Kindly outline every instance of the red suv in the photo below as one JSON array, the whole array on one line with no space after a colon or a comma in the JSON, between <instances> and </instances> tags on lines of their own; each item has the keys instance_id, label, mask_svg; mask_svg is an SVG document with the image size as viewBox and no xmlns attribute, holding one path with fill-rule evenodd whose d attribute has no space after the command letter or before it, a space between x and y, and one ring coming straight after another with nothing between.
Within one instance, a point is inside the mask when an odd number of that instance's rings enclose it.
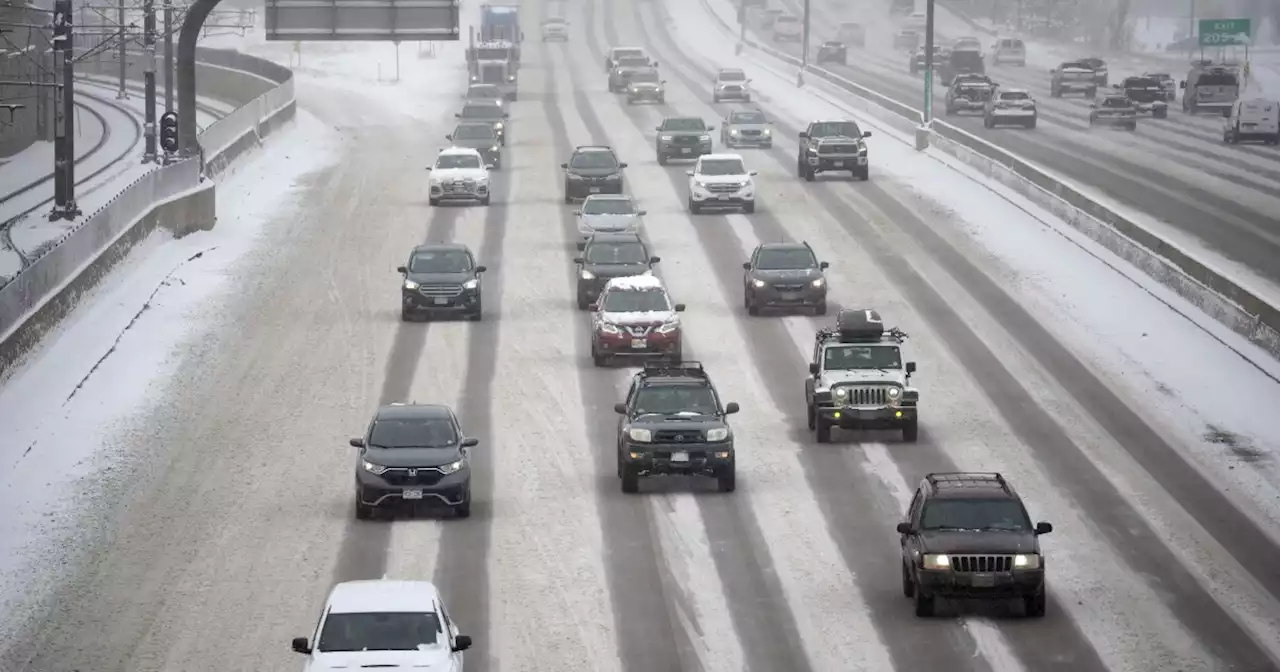
<instances>
[{"instance_id":1,"label":"red suv","mask_svg":"<svg viewBox=\"0 0 1280 672\"><path fill-rule=\"evenodd\" d=\"M614 278L608 282L596 303L591 304L592 318L592 356L595 366L603 366L612 359L668 359L673 362L682 361L682 332L678 313L685 310L684 304L673 304L661 280L651 275Z\"/></svg>"}]
</instances>

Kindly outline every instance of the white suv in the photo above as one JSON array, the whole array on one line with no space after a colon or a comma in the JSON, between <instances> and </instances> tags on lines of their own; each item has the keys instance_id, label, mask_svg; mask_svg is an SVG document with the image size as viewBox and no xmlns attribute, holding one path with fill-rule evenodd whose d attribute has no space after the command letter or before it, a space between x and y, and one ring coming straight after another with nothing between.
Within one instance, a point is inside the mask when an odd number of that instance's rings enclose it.
<instances>
[{"instance_id":1,"label":"white suv","mask_svg":"<svg viewBox=\"0 0 1280 672\"><path fill-rule=\"evenodd\" d=\"M1001 38L996 40L992 47L991 58L993 65L998 65L1007 63L1022 67L1026 66L1026 52L1025 45L1021 39L1013 38Z\"/></svg>"},{"instance_id":2,"label":"white suv","mask_svg":"<svg viewBox=\"0 0 1280 672\"><path fill-rule=\"evenodd\" d=\"M692 170L687 171L689 182L688 209L691 214L698 214L705 208L720 208L741 209L743 213L753 213L755 209L755 184L753 178L759 171L747 171L741 155L723 153L702 155Z\"/></svg>"},{"instance_id":3,"label":"white suv","mask_svg":"<svg viewBox=\"0 0 1280 672\"><path fill-rule=\"evenodd\" d=\"M453 147L442 150L433 166L427 167L431 173L429 191L429 205L437 206L443 201L473 201L488 207L491 198L489 172L480 153L474 148Z\"/></svg>"},{"instance_id":4,"label":"white suv","mask_svg":"<svg viewBox=\"0 0 1280 672\"><path fill-rule=\"evenodd\" d=\"M460 672L463 668L463 652L472 646L471 637L460 634L448 614L435 585L426 581L355 580L341 583L332 588L311 643L304 636L292 640L293 651L307 655L306 672L391 667L436 671Z\"/></svg>"}]
</instances>

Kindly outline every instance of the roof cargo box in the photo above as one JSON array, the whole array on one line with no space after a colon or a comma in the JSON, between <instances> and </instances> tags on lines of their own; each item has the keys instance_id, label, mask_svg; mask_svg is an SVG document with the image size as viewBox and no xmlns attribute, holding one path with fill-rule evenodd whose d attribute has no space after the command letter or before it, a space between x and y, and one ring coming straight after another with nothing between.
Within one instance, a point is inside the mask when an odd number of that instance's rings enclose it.
<instances>
[{"instance_id":1,"label":"roof cargo box","mask_svg":"<svg viewBox=\"0 0 1280 672\"><path fill-rule=\"evenodd\" d=\"M880 341L885 332L884 324L878 312L872 309L846 309L840 311L837 317L837 329L840 335L841 341L847 342L866 341Z\"/></svg>"}]
</instances>

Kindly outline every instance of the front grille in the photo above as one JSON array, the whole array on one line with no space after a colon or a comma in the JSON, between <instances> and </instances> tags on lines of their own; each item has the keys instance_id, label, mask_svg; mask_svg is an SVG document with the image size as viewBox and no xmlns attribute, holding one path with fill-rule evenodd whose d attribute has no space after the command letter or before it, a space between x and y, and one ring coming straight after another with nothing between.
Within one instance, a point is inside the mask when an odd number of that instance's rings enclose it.
<instances>
[{"instance_id":1,"label":"front grille","mask_svg":"<svg viewBox=\"0 0 1280 672\"><path fill-rule=\"evenodd\" d=\"M728 85L723 87L722 91L726 93L739 93L742 91L742 87L737 85Z\"/></svg>"},{"instance_id":2,"label":"front grille","mask_svg":"<svg viewBox=\"0 0 1280 672\"><path fill-rule=\"evenodd\" d=\"M805 284L775 284L773 286L776 291L789 292L801 291L805 288Z\"/></svg>"},{"instance_id":3,"label":"front grille","mask_svg":"<svg viewBox=\"0 0 1280 672\"><path fill-rule=\"evenodd\" d=\"M1013 556L1007 555L949 555L952 570L956 572L969 572L984 573L1007 572L1012 571L1013 561Z\"/></svg>"},{"instance_id":4,"label":"front grille","mask_svg":"<svg viewBox=\"0 0 1280 672\"><path fill-rule=\"evenodd\" d=\"M689 135L677 135L673 137L673 144L684 145L694 145L698 144L700 140L699 136Z\"/></svg>"},{"instance_id":5,"label":"front grille","mask_svg":"<svg viewBox=\"0 0 1280 672\"><path fill-rule=\"evenodd\" d=\"M473 180L455 180L442 185L442 191L446 193L472 193L476 191L477 183Z\"/></svg>"},{"instance_id":6,"label":"front grille","mask_svg":"<svg viewBox=\"0 0 1280 672\"><path fill-rule=\"evenodd\" d=\"M843 387L847 394L840 400L846 404L852 406L885 406L889 404L888 388L881 386L860 386L856 387Z\"/></svg>"},{"instance_id":7,"label":"front grille","mask_svg":"<svg viewBox=\"0 0 1280 672\"><path fill-rule=\"evenodd\" d=\"M730 183L713 183L706 186L707 190L712 193L734 193L741 189L741 185Z\"/></svg>"},{"instance_id":8,"label":"front grille","mask_svg":"<svg viewBox=\"0 0 1280 672\"><path fill-rule=\"evenodd\" d=\"M632 325L628 326L624 326L623 330L634 338L647 337L654 327L651 325Z\"/></svg>"},{"instance_id":9,"label":"front grille","mask_svg":"<svg viewBox=\"0 0 1280 672\"><path fill-rule=\"evenodd\" d=\"M828 154L854 154L858 153L858 146L853 144L844 144L824 143L818 147L819 154L827 155Z\"/></svg>"},{"instance_id":10,"label":"front grille","mask_svg":"<svg viewBox=\"0 0 1280 672\"><path fill-rule=\"evenodd\" d=\"M424 284L419 287L419 293L428 297L455 297L460 295L463 290L461 285L453 284Z\"/></svg>"},{"instance_id":11,"label":"front grille","mask_svg":"<svg viewBox=\"0 0 1280 672\"><path fill-rule=\"evenodd\" d=\"M399 486L413 486L417 485L428 486L433 485L440 481L444 474L435 468L419 468L415 469L403 468L397 468L386 471L382 476L389 484Z\"/></svg>"},{"instance_id":12,"label":"front grille","mask_svg":"<svg viewBox=\"0 0 1280 672\"><path fill-rule=\"evenodd\" d=\"M654 432L653 441L656 443L693 443L703 441L702 433L698 430L659 430Z\"/></svg>"},{"instance_id":13,"label":"front grille","mask_svg":"<svg viewBox=\"0 0 1280 672\"><path fill-rule=\"evenodd\" d=\"M747 137L756 137L761 135L761 131L757 130L744 130L746 129L740 131L741 135Z\"/></svg>"},{"instance_id":14,"label":"front grille","mask_svg":"<svg viewBox=\"0 0 1280 672\"><path fill-rule=\"evenodd\" d=\"M689 463L698 462L706 460L708 457L707 451L687 451L688 453ZM653 455L655 459L664 460L670 460L672 453L669 451L654 451Z\"/></svg>"}]
</instances>

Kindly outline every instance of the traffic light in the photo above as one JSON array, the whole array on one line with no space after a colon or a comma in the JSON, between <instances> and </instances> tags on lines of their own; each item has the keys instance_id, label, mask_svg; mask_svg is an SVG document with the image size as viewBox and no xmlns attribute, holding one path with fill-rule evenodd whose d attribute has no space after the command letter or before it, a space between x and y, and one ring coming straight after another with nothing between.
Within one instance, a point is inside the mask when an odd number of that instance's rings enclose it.
<instances>
[{"instance_id":1,"label":"traffic light","mask_svg":"<svg viewBox=\"0 0 1280 672\"><path fill-rule=\"evenodd\" d=\"M178 115L174 112L166 112L160 119L160 143L163 150L170 153L177 151L179 147L178 132Z\"/></svg>"}]
</instances>

